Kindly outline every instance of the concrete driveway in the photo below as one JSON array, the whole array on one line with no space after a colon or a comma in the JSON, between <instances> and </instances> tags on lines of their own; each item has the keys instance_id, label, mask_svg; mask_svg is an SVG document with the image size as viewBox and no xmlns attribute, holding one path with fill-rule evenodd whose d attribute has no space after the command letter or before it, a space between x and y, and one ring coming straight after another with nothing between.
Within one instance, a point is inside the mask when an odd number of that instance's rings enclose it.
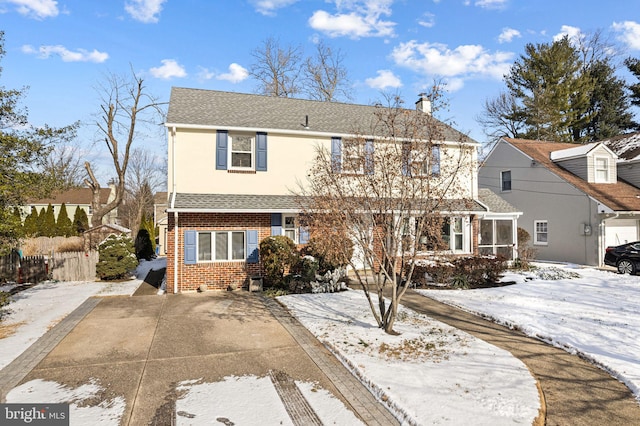
<instances>
[{"instance_id":1,"label":"concrete driveway","mask_svg":"<svg viewBox=\"0 0 640 426\"><path fill-rule=\"evenodd\" d=\"M70 388L76 388L91 382L99 383L103 390L98 398L105 400L121 397L127 402L121 425L170 425L176 422L176 401L179 397L178 384L187 380L218 382L229 376L268 376L284 382L293 380L316 383L344 403L345 407L367 424L398 424L387 410L312 336L276 302L248 292L207 292L198 294L121 296L87 300L95 307L86 308L89 312L69 331L53 329L47 334L65 333L51 351L44 350L43 359L15 383L3 382L12 386L38 379L59 383ZM293 424L309 424L309 406L304 399L282 398ZM22 359L2 370L4 377L28 364ZM246 409L251 410L251 395L247 394Z\"/></svg>"}]
</instances>

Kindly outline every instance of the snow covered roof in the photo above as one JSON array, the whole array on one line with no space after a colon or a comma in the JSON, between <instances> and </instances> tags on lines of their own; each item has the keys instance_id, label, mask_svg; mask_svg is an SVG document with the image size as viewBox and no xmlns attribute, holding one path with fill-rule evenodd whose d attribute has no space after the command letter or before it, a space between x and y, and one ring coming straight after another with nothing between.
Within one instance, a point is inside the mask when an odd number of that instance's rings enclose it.
<instances>
[{"instance_id":1,"label":"snow covered roof","mask_svg":"<svg viewBox=\"0 0 640 426\"><path fill-rule=\"evenodd\" d=\"M602 145L614 156L616 156L616 153L612 151L605 145L600 142L595 142L588 144L580 145L570 148L554 151L550 153L550 159L553 161L557 161L584 156L598 147Z\"/></svg>"},{"instance_id":2,"label":"snow covered roof","mask_svg":"<svg viewBox=\"0 0 640 426\"><path fill-rule=\"evenodd\" d=\"M621 135L601 142L619 156L619 162L640 161L640 133Z\"/></svg>"}]
</instances>

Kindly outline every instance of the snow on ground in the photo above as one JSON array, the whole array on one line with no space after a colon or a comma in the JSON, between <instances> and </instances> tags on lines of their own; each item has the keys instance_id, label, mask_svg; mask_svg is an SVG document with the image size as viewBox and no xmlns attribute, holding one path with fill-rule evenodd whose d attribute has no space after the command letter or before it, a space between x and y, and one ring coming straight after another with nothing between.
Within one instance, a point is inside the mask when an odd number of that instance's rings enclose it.
<instances>
[{"instance_id":1,"label":"snow on ground","mask_svg":"<svg viewBox=\"0 0 640 426\"><path fill-rule=\"evenodd\" d=\"M377 328L361 292L349 291L340 293L292 295L279 298L301 322L334 352L381 400L386 401L407 424L529 424L538 414L539 399L533 378L524 365L508 353L460 331L409 310L401 310L396 326L399 336L387 335ZM639 396L640 384L640 278L586 268L563 266L555 269L539 268L547 273L507 274L503 280L516 281L516 285L480 290L420 290L423 294L489 317L558 346L589 357L625 382ZM15 295L2 323L3 328L13 324L15 333L0 341L0 367L6 366L32 343L89 297L96 295L132 294L150 269L164 268L164 259L141 263L136 279L121 283L42 283ZM280 420L283 408L268 378L246 377L228 377L217 383L203 383L197 379L180 383L176 411L180 424L200 424L190 415L204 416L219 422L239 420L235 424L251 423L248 416L260 413L261 424L269 415ZM52 382L35 380L12 389L7 396L7 402L71 401L70 410L93 424L118 424L124 412L125 401L118 397L104 401L96 401L98 395L104 394L100 383L93 381L74 389ZM295 383L325 422L344 425L358 424L358 420L327 392L310 383ZM231 401L215 409L200 402L214 393ZM247 410L245 402L250 396L255 407L254 395L259 395L269 410ZM579 274L578 278L566 278L567 271Z\"/></svg>"},{"instance_id":2,"label":"snow on ground","mask_svg":"<svg viewBox=\"0 0 640 426\"><path fill-rule=\"evenodd\" d=\"M467 424L484 425L531 424L538 414L540 403L535 381L524 364L509 353L452 327L406 309L401 309L394 329L402 334L398 336L388 335L377 327L362 292L353 290L339 293L290 295L279 297L301 323L313 333L343 361L381 400L385 401L405 424Z\"/></svg>"},{"instance_id":3,"label":"snow on ground","mask_svg":"<svg viewBox=\"0 0 640 426\"><path fill-rule=\"evenodd\" d=\"M136 271L136 279L122 282L59 282L49 281L41 283L11 296L12 302L2 309L2 330L9 335L1 340L0 349L0 370L6 366L49 330L90 297L95 296L130 295L137 289L151 269L160 269L166 267L166 257L147 262L143 260ZM13 286L0 286L0 290L7 291Z\"/></svg>"},{"instance_id":4,"label":"snow on ground","mask_svg":"<svg viewBox=\"0 0 640 426\"><path fill-rule=\"evenodd\" d=\"M502 324L522 330L526 334L540 339L573 353L580 353L625 383L640 401L640 276L621 275L611 272L589 268L580 268L573 265L552 265L539 264L537 271L521 274L507 273L502 281L516 281L516 285L480 290L418 290L421 294L474 313L489 317ZM568 273L579 274L576 278L561 278Z\"/></svg>"}]
</instances>

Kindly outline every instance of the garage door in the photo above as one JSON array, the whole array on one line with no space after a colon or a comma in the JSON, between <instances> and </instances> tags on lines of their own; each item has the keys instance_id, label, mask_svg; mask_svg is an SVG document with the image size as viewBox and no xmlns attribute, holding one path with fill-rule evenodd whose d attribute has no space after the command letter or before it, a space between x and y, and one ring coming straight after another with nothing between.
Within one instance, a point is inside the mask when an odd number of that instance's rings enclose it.
<instances>
[{"instance_id":1,"label":"garage door","mask_svg":"<svg viewBox=\"0 0 640 426\"><path fill-rule=\"evenodd\" d=\"M606 221L605 234L605 246L614 246L638 240L638 221L634 219L618 219L616 220Z\"/></svg>"}]
</instances>

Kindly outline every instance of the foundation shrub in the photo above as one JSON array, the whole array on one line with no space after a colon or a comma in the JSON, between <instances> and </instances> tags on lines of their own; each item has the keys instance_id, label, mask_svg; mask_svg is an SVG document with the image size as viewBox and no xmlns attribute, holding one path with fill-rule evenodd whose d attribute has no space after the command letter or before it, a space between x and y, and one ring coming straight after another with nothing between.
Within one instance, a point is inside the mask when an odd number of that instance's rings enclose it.
<instances>
[{"instance_id":1,"label":"foundation shrub","mask_svg":"<svg viewBox=\"0 0 640 426\"><path fill-rule=\"evenodd\" d=\"M264 280L266 286L277 286L282 287L286 286L285 279L285 274L294 269L299 261L299 257L294 242L289 238L285 236L269 236L261 241L259 249L264 271Z\"/></svg>"},{"instance_id":2,"label":"foundation shrub","mask_svg":"<svg viewBox=\"0 0 640 426\"><path fill-rule=\"evenodd\" d=\"M103 280L118 280L128 277L131 273L138 265L138 261L136 257L132 239L124 235L114 235L112 234L98 246L99 258L96 268L97 277Z\"/></svg>"},{"instance_id":3,"label":"foundation shrub","mask_svg":"<svg viewBox=\"0 0 640 426\"><path fill-rule=\"evenodd\" d=\"M414 268L413 281L419 285L437 284L461 288L471 288L496 283L507 268L507 260L500 256L497 257L489 256L482 257L476 256L466 257L447 258L435 260L418 264Z\"/></svg>"}]
</instances>

